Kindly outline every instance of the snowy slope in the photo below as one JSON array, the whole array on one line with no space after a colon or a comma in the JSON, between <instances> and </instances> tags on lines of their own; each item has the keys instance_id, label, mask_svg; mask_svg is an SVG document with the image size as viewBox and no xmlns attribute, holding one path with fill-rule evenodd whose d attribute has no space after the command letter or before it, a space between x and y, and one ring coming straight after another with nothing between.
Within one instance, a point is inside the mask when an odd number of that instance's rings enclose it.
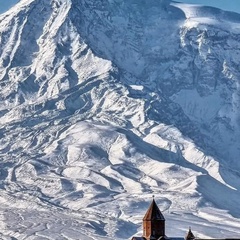
<instances>
[{"instance_id":1,"label":"snowy slope","mask_svg":"<svg viewBox=\"0 0 240 240\"><path fill-rule=\"evenodd\" d=\"M197 237L239 237L240 233L240 187L240 161L240 126L239 95L240 15L213 8L187 5L163 0L159 1L131 0L126 1L110 0L22 0L11 10L0 16L0 146L1 166L0 173L1 239L128 239L137 233L141 234L141 220L154 194L159 205L167 220L167 235L184 236L190 224Z\"/></svg>"}]
</instances>

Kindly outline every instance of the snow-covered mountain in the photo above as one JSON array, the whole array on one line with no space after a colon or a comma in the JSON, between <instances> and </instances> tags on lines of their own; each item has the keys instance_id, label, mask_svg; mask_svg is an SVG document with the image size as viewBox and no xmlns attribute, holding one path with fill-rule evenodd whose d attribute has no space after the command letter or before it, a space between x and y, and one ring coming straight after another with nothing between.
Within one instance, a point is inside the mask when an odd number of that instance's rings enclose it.
<instances>
[{"instance_id":1,"label":"snow-covered mountain","mask_svg":"<svg viewBox=\"0 0 240 240\"><path fill-rule=\"evenodd\" d=\"M223 237L239 237L240 233L240 160L240 40L240 15L213 8L187 5L163 0L22 0L12 9L0 16L0 149L1 163L0 176L1 239L127 239L141 230L141 221L154 193L157 202L167 221L167 236L184 236L190 224L196 236Z\"/></svg>"}]
</instances>

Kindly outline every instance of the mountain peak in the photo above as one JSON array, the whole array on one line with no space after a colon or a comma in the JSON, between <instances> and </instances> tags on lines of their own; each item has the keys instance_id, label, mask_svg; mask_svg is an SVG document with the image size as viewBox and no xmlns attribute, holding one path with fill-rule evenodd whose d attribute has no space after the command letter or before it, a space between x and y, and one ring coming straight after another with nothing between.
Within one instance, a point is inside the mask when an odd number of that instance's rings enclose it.
<instances>
[{"instance_id":1,"label":"mountain peak","mask_svg":"<svg viewBox=\"0 0 240 240\"><path fill-rule=\"evenodd\" d=\"M21 2L8 12L0 16L0 107L1 205L5 212L3 223L5 234L16 238L33 236L48 237L54 231L54 239L66 238L71 239L125 239L136 233L148 199L154 193L160 200L163 207L168 210L167 217L174 227L170 230L183 235L182 228L173 223L178 219L185 219L188 225L193 222L197 233L206 224L225 230L226 238L239 230L239 203L234 199L239 199L239 140L240 135L239 122L239 41L238 16L208 8L207 12L202 8L166 1L71 0L65 1L27 0ZM206 228L206 236L217 236ZM218 224L213 223L219 218Z\"/></svg>"}]
</instances>

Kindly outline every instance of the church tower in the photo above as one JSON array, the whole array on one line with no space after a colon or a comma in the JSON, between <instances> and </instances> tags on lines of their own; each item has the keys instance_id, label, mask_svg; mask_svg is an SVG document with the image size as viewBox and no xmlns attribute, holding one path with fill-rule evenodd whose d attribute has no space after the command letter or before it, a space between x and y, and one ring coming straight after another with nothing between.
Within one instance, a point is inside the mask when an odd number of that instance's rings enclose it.
<instances>
[{"instance_id":1,"label":"church tower","mask_svg":"<svg viewBox=\"0 0 240 240\"><path fill-rule=\"evenodd\" d=\"M189 226L189 230L185 238L185 240L194 240L195 238L195 237L192 232L190 227Z\"/></svg>"},{"instance_id":2,"label":"church tower","mask_svg":"<svg viewBox=\"0 0 240 240\"><path fill-rule=\"evenodd\" d=\"M165 219L158 207L154 199L153 200L143 219L143 238L147 240L155 240L162 239L166 238L165 233Z\"/></svg>"}]
</instances>

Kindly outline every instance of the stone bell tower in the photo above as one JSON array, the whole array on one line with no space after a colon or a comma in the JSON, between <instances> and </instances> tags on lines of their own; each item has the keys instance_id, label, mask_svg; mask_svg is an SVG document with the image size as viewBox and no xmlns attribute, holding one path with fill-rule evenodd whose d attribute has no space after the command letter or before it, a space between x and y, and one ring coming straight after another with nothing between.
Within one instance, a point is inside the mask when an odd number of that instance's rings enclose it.
<instances>
[{"instance_id":1,"label":"stone bell tower","mask_svg":"<svg viewBox=\"0 0 240 240\"><path fill-rule=\"evenodd\" d=\"M166 239L165 232L165 219L158 207L154 199L153 200L143 219L143 238L147 239L145 240Z\"/></svg>"}]
</instances>

